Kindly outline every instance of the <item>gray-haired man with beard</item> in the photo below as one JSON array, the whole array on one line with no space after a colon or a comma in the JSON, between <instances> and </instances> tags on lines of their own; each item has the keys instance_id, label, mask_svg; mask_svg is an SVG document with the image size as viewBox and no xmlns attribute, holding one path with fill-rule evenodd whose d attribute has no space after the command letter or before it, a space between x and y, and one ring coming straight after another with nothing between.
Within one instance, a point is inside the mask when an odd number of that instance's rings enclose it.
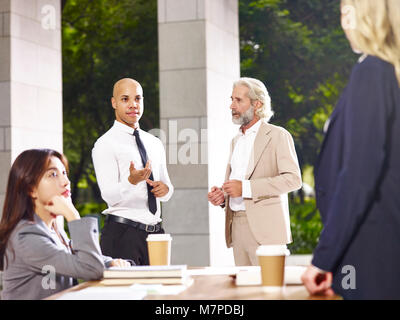
<instances>
[{"instance_id":1,"label":"gray-haired man with beard","mask_svg":"<svg viewBox=\"0 0 400 320\"><path fill-rule=\"evenodd\" d=\"M221 188L214 186L208 194L208 199L213 205L225 207L226 213L226 245L233 248L234 257L236 265L258 265L256 250L259 245L271 244L278 245L285 245L292 242L291 234L287 193L298 189L302 186L301 176L293 140L289 132L282 128L268 123L273 114L267 89L261 81L251 78L241 78L233 84L231 111L233 123L240 125L239 133L232 141L229 161L226 172L225 182Z\"/></svg>"}]
</instances>

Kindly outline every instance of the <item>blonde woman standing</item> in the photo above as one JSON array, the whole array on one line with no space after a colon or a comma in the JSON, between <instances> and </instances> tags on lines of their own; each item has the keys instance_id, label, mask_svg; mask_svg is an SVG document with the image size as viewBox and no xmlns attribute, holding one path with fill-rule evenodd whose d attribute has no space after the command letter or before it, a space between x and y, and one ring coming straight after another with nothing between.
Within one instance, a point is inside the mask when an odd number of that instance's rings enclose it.
<instances>
[{"instance_id":1,"label":"blonde woman standing","mask_svg":"<svg viewBox=\"0 0 400 320\"><path fill-rule=\"evenodd\" d=\"M315 176L317 203L324 225L311 265L303 275L302 280L311 294L331 295L336 293L347 299L400 299L400 279L399 275L400 265L400 129L400 0L343 0L341 3L342 25L353 51L361 55L358 62L353 69L347 86L330 118L328 127L315 169Z\"/></svg>"}]
</instances>

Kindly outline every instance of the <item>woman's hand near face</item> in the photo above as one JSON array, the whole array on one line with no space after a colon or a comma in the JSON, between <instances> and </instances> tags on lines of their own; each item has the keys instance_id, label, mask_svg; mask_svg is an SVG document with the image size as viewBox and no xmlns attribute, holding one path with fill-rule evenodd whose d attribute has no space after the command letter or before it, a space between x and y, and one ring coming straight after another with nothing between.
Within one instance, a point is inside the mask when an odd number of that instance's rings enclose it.
<instances>
[{"instance_id":1,"label":"woman's hand near face","mask_svg":"<svg viewBox=\"0 0 400 320\"><path fill-rule=\"evenodd\" d=\"M80 219L80 217L79 213L75 207L74 206L70 197L66 198L66 197L59 195L55 195L57 196L53 196L49 202L45 207L45 209L49 211L55 215L62 215L69 222L75 220Z\"/></svg>"}]
</instances>

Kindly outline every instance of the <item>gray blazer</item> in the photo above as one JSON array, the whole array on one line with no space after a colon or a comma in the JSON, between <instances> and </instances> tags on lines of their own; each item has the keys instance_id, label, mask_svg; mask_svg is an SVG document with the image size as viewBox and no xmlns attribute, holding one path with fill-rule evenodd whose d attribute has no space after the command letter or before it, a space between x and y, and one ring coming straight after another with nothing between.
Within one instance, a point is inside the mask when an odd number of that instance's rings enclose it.
<instances>
[{"instance_id":1,"label":"gray blazer","mask_svg":"<svg viewBox=\"0 0 400 320\"><path fill-rule=\"evenodd\" d=\"M71 242L72 251L63 244L55 232L51 231L36 214L33 222L25 220L20 221L12 233L8 242L6 253L8 260L3 273L3 284L2 299L41 299L73 286L73 278L89 280L102 278L104 267L113 259L102 255L98 239L99 235L97 219L93 218L84 218L72 221L68 223L72 244ZM61 235L68 244L69 240L64 230L60 230Z\"/></svg>"}]
</instances>

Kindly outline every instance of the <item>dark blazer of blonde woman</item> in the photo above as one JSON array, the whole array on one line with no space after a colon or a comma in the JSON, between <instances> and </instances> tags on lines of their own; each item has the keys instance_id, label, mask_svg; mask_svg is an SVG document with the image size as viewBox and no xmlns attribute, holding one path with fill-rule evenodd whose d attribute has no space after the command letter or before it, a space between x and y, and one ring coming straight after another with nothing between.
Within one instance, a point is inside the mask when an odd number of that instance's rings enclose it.
<instances>
[{"instance_id":1,"label":"dark blazer of blonde woman","mask_svg":"<svg viewBox=\"0 0 400 320\"><path fill-rule=\"evenodd\" d=\"M355 65L352 71L349 82L331 116L329 125L315 169L315 176L317 203L324 225L312 262L314 266L333 273L333 290L347 299L400 299L400 152L400 89L395 74L393 65L373 56L369 56Z\"/></svg>"}]
</instances>

